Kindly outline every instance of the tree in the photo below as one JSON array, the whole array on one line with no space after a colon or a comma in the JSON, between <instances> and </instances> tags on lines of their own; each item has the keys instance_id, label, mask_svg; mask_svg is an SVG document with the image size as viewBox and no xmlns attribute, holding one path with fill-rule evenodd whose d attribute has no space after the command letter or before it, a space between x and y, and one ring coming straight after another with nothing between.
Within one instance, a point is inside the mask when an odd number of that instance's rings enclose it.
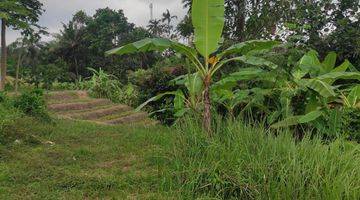
<instances>
[{"instance_id":1,"label":"tree","mask_svg":"<svg viewBox=\"0 0 360 200\"><path fill-rule=\"evenodd\" d=\"M45 33L41 30L38 32L32 32L27 35L17 39L16 41L9 45L9 55L15 60L17 60L15 70L15 90L16 94L18 92L19 82L20 67L22 66L23 62L30 63L34 60L37 59L31 55L30 56L30 52L32 52L36 45L40 41L41 37L41 35Z\"/></svg>"},{"instance_id":2,"label":"tree","mask_svg":"<svg viewBox=\"0 0 360 200\"><path fill-rule=\"evenodd\" d=\"M40 28L36 23L38 22L39 18L43 11L41 2L37 0L5 0L0 2L0 17L2 22L1 29L1 63L0 61L1 67L1 73L0 90L3 90L5 85L5 80L7 67L6 64L7 57L6 36L6 27L11 26L16 30L22 30L22 35L27 35L31 33L34 28Z\"/></svg>"},{"instance_id":3,"label":"tree","mask_svg":"<svg viewBox=\"0 0 360 200\"><path fill-rule=\"evenodd\" d=\"M172 19L177 19L177 16L173 15L171 15L170 11L168 9L161 15L163 16L161 20L163 23L166 22L165 27L165 31L167 35L167 38L172 38L175 36L173 35L172 34L173 28L174 28L171 23L174 20Z\"/></svg>"},{"instance_id":4,"label":"tree","mask_svg":"<svg viewBox=\"0 0 360 200\"><path fill-rule=\"evenodd\" d=\"M278 42L266 41L251 41L243 43L238 43L223 51L217 51L221 48L219 45L224 26L224 14L225 10L224 5L224 0L197 0L192 2L192 22L195 29L195 45L196 49L192 48L171 40L158 38L152 39L146 39L133 43L108 51L107 54L111 55L115 54L120 55L136 52L142 52L154 50L158 50L163 51L170 48L186 56L191 63L193 68L196 69L197 75L200 79L200 84L204 85L202 90L204 107L203 112L203 126L209 135L211 135L211 120L212 122L211 111L210 86L212 85L213 76L227 63L235 61L239 61L254 65L260 66L265 65L276 69L276 65L261 58L257 57L252 54L255 51L268 49L274 46ZM227 57L236 54L242 54L242 56L229 58ZM201 58L197 56L201 54Z\"/></svg>"},{"instance_id":5,"label":"tree","mask_svg":"<svg viewBox=\"0 0 360 200\"><path fill-rule=\"evenodd\" d=\"M225 39L232 40L239 42L245 41L245 40L270 38L270 36L274 35L278 24L285 15L290 5L288 1L268 0L248 1L250 0L225 0L225 14L224 12L225 20L224 35ZM187 19L191 18L191 12L188 12L188 14L182 21L178 27L179 33L186 33L183 36L189 35L188 30L192 30L189 28L183 29L186 27L190 27L192 22ZM183 0L184 7L190 10L193 0Z\"/></svg>"},{"instance_id":6,"label":"tree","mask_svg":"<svg viewBox=\"0 0 360 200\"><path fill-rule=\"evenodd\" d=\"M103 9L98 9L93 16L88 16L85 12L81 11L77 12L69 22L63 25L61 32L56 36L56 40L48 44L44 51L49 50L47 57L51 58L45 60L43 64L54 63L54 60L58 60L61 65L63 60L66 64L69 80L67 81L73 81L80 77L87 77L91 75L87 68L90 67L97 69L102 68L108 73L116 75L120 79L126 81L126 71L138 68L148 68L154 63L155 57L153 53L142 54L137 56L129 56L121 58L122 59L105 57L104 52L109 49L131 42L152 36L146 29L138 27L131 23L129 23L122 10L113 10L109 8Z\"/></svg>"},{"instance_id":7,"label":"tree","mask_svg":"<svg viewBox=\"0 0 360 200\"><path fill-rule=\"evenodd\" d=\"M164 32L165 27L164 26L161 22L162 22L161 20L153 19L154 20L150 20L149 23L147 27L150 33L151 33L155 36L161 37L161 36Z\"/></svg>"},{"instance_id":8,"label":"tree","mask_svg":"<svg viewBox=\"0 0 360 200\"><path fill-rule=\"evenodd\" d=\"M63 29L58 37L59 42L56 50L59 55L61 55L62 59L68 63L70 67L70 72L74 74L77 80L81 73L85 71L86 65L86 60L85 58L89 53L87 46L89 45L89 42L85 40L86 28L87 24L90 22L91 18L87 16L85 12L79 11L74 15L72 20L68 24L64 24Z\"/></svg>"}]
</instances>

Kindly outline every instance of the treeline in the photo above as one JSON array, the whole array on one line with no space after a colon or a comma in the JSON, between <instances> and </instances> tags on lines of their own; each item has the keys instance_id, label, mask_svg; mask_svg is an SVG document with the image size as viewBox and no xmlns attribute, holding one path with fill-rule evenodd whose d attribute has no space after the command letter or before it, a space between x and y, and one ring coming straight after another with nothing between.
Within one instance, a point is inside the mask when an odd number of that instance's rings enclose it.
<instances>
[{"instance_id":1,"label":"treeline","mask_svg":"<svg viewBox=\"0 0 360 200\"><path fill-rule=\"evenodd\" d=\"M61 32L55 35L55 40L48 42L42 42L40 37L35 38L28 35L9 46L10 57L9 61L10 67L8 71L15 77L16 65L20 63L22 77L28 79L25 81L37 84L42 83L49 84L56 80L63 82L72 82L90 75L88 68L103 69L107 72L116 76L123 82L127 82L128 72L150 68L165 57L173 56L172 52L162 55L154 53L144 53L140 55L105 57L104 52L115 47L144 38L153 36L170 38L176 40L185 41L191 44L193 39L193 28L191 22L191 0L184 0L183 4L189 11L185 18L180 20L179 25L173 22L178 17L171 15L168 9L160 19L150 20L148 27L137 27L128 21L122 10L114 10L107 8L97 10L93 16L89 16L83 11L77 12L69 22L64 24ZM347 59L356 66L360 66L360 36L359 3L351 0L343 0L336 2L324 0L320 1L271 1L265 0L257 1L235 0L226 0L225 5L225 12L224 47L234 43L254 39L274 39L283 41L298 49L316 49L323 58L329 51L336 51L339 57L339 62Z\"/></svg>"}]
</instances>

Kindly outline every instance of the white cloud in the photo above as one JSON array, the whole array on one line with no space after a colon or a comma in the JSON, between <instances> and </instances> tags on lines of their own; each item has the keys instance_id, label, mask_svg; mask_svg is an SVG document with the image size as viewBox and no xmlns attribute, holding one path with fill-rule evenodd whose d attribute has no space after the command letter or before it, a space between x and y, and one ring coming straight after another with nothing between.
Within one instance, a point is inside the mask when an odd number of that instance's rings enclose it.
<instances>
[{"instance_id":1,"label":"white cloud","mask_svg":"<svg viewBox=\"0 0 360 200\"><path fill-rule=\"evenodd\" d=\"M45 13L41 17L39 23L40 25L48 28L48 32L53 33L57 33L62 27L62 23L67 23L76 11L83 10L89 15L93 15L95 13L96 9L108 7L115 10L122 9L129 22L135 23L138 26L146 26L146 25L150 18L149 3L152 1L154 5L154 18L160 18L162 13L168 8L173 15L177 15L180 19L184 16L186 11L182 7L181 0L41 0L44 5ZM9 29L7 39L9 43L14 41L20 35L16 32ZM46 40L50 38L45 38Z\"/></svg>"}]
</instances>

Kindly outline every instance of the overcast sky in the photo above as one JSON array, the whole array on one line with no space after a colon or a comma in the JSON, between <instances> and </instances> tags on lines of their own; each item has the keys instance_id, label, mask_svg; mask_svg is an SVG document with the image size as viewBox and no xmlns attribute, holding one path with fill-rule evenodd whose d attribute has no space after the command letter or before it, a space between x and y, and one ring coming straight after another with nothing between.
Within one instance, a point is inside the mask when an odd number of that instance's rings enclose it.
<instances>
[{"instance_id":1,"label":"overcast sky","mask_svg":"<svg viewBox=\"0 0 360 200\"><path fill-rule=\"evenodd\" d=\"M128 21L134 23L139 26L146 26L146 25L150 18L149 3L152 1L154 5L154 18L160 18L162 13L168 8L172 15L177 15L180 19L184 16L186 11L182 8L181 0L40 0L44 5L45 12L41 17L39 23L40 25L48 28L47 32L54 33L58 32L62 27L62 22L67 23L72 17L72 16L76 11L83 10L89 15L93 15L96 9L108 7L116 10L120 9L124 10L125 15L128 19ZM9 30L7 39L9 43L13 41L20 36L17 32ZM49 38L44 38L45 40L49 40Z\"/></svg>"}]
</instances>

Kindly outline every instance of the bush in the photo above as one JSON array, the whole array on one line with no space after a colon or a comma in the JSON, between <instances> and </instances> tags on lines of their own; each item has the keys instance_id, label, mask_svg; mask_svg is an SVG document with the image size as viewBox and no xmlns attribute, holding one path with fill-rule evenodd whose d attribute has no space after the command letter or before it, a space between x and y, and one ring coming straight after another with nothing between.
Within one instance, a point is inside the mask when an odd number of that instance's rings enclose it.
<instances>
[{"instance_id":1,"label":"bush","mask_svg":"<svg viewBox=\"0 0 360 200\"><path fill-rule=\"evenodd\" d=\"M344 115L343 113L344 116L342 117L343 123L344 132L347 133L349 139L357 142L360 143L360 108L355 108L357 109L346 109L343 111Z\"/></svg>"},{"instance_id":2,"label":"bush","mask_svg":"<svg viewBox=\"0 0 360 200\"><path fill-rule=\"evenodd\" d=\"M21 117L21 113L17 110L14 108L9 107L4 104L6 103L0 103L0 139L0 143L3 143L4 138L3 134L4 128L10 124L13 124L16 119L20 117Z\"/></svg>"},{"instance_id":3,"label":"bush","mask_svg":"<svg viewBox=\"0 0 360 200\"><path fill-rule=\"evenodd\" d=\"M5 92L1 92L0 90L0 103L2 103L6 100L6 96Z\"/></svg>"},{"instance_id":4,"label":"bush","mask_svg":"<svg viewBox=\"0 0 360 200\"><path fill-rule=\"evenodd\" d=\"M276 136L260 127L255 128L244 125L240 122L219 122L212 138L206 137L201 128L191 118L184 123L177 125L178 132L175 137L173 143L169 144L169 151L173 152L165 157L169 159L171 168L168 179L170 183L180 187L185 199L209 198L214 199L360 199L360 193L360 153L360 145L342 140L337 140L326 145L319 138L311 139L306 136L302 141L297 141L287 132L278 132Z\"/></svg>"},{"instance_id":5,"label":"bush","mask_svg":"<svg viewBox=\"0 0 360 200\"><path fill-rule=\"evenodd\" d=\"M135 107L139 105L139 92L136 86L132 85L133 84L130 84L122 86L120 90L110 91L108 95L108 98L114 102L116 103L120 103Z\"/></svg>"},{"instance_id":6,"label":"bush","mask_svg":"<svg viewBox=\"0 0 360 200\"><path fill-rule=\"evenodd\" d=\"M159 62L152 68L146 70L140 69L134 72L129 74L129 82L137 86L140 92L138 98L140 104L155 96L161 93L171 91L176 91L179 87L174 85L169 84L169 82L179 76L187 73L187 69L184 65L184 60L174 56L170 58L163 60ZM147 109L151 112L162 110L162 112L157 112L154 114L156 118L166 124L171 124L174 120L174 116L172 100L173 97L165 97L158 101L150 103Z\"/></svg>"},{"instance_id":7,"label":"bush","mask_svg":"<svg viewBox=\"0 0 360 200\"><path fill-rule=\"evenodd\" d=\"M48 114L46 109L46 105L44 97L43 90L37 89L33 89L35 90L28 91L23 93L18 97L14 100L14 107L17 108L25 114L34 117L49 121L50 121L50 118Z\"/></svg>"}]
</instances>

